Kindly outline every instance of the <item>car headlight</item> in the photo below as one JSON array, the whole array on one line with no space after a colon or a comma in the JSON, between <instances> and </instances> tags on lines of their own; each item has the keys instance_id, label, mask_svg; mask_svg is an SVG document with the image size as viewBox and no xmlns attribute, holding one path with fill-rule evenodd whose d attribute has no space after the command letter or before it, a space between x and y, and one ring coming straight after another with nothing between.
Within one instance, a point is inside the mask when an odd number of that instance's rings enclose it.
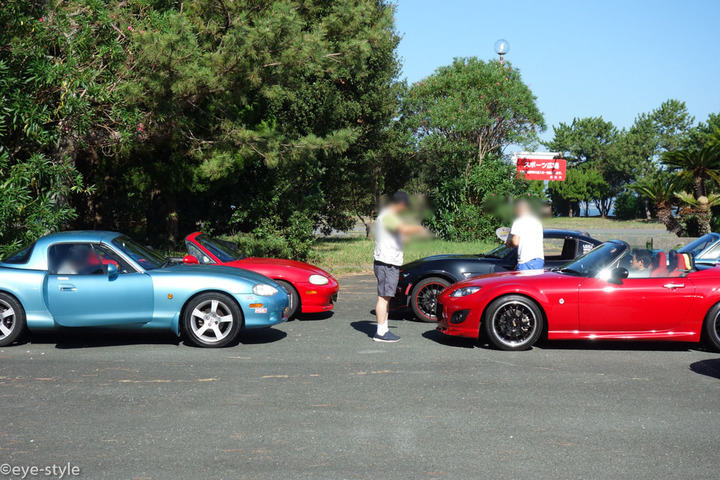
<instances>
[{"instance_id":1,"label":"car headlight","mask_svg":"<svg viewBox=\"0 0 720 480\"><path fill-rule=\"evenodd\" d=\"M463 297L477 292L482 288L479 286L469 286L471 287L466 287L460 288L456 290L450 294L450 297Z\"/></svg>"},{"instance_id":2,"label":"car headlight","mask_svg":"<svg viewBox=\"0 0 720 480\"><path fill-rule=\"evenodd\" d=\"M278 293L278 289L270 285L266 284L255 284L252 289L254 294L260 296L272 296Z\"/></svg>"},{"instance_id":3,"label":"car headlight","mask_svg":"<svg viewBox=\"0 0 720 480\"><path fill-rule=\"evenodd\" d=\"M329 283L329 282L328 278L322 275L316 274L314 274L309 276L309 281L311 284L318 285L325 285Z\"/></svg>"}]
</instances>

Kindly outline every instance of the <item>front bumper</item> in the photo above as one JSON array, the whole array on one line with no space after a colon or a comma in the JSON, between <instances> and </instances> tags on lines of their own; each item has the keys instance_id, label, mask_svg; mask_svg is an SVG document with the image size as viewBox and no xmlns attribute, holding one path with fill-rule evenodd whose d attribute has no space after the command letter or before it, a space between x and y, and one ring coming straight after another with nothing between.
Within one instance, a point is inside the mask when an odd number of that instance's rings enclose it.
<instances>
[{"instance_id":1,"label":"front bumper","mask_svg":"<svg viewBox=\"0 0 720 480\"><path fill-rule=\"evenodd\" d=\"M337 301L339 289L339 283L333 277L329 277L329 283L325 285L316 285L309 283L296 283L295 286L300 296L302 313L318 313L332 310Z\"/></svg>"},{"instance_id":2,"label":"front bumper","mask_svg":"<svg viewBox=\"0 0 720 480\"><path fill-rule=\"evenodd\" d=\"M438 298L437 310L438 325L437 330L448 335L469 338L478 338L479 336L481 319L483 310L483 306L478 304L477 300L472 294L466 297L452 298L448 296L442 295ZM454 323L460 319L463 319L458 323Z\"/></svg>"},{"instance_id":3,"label":"front bumper","mask_svg":"<svg viewBox=\"0 0 720 480\"><path fill-rule=\"evenodd\" d=\"M277 294L272 296L262 296L241 294L236 296L243 312L244 318L244 328L266 328L287 321L287 311L289 304L288 298L285 292L282 291Z\"/></svg>"}]
</instances>

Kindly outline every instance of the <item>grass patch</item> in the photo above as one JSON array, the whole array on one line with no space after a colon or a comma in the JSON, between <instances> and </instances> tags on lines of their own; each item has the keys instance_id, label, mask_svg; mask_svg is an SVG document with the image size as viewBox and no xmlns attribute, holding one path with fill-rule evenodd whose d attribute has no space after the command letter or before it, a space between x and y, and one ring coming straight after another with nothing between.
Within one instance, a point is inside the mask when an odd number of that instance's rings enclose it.
<instances>
[{"instance_id":1,"label":"grass patch","mask_svg":"<svg viewBox=\"0 0 720 480\"><path fill-rule=\"evenodd\" d=\"M656 220L647 220L643 219L629 220L620 220L613 218L604 218L597 216L589 217L556 217L548 219L543 219L543 226L546 228L571 229L579 230L592 229L665 229L664 225Z\"/></svg>"},{"instance_id":2,"label":"grass patch","mask_svg":"<svg viewBox=\"0 0 720 480\"><path fill-rule=\"evenodd\" d=\"M309 261L335 275L342 274L367 272L372 271L374 240L356 237L329 237L327 238L318 238L312 248ZM499 241L495 242L482 241L478 242L452 242L439 239L422 239L409 242L405 249L404 256L405 263L431 255L447 253L468 254L477 254L486 252L499 245Z\"/></svg>"}]
</instances>

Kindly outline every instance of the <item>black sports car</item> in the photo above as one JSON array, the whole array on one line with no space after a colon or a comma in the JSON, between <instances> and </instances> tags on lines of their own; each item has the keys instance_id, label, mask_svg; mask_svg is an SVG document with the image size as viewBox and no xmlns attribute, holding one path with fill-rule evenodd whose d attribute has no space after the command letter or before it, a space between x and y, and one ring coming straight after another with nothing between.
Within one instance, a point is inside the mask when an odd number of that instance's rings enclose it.
<instances>
[{"instance_id":1,"label":"black sports car","mask_svg":"<svg viewBox=\"0 0 720 480\"><path fill-rule=\"evenodd\" d=\"M438 294L451 284L474 276L516 269L517 262L517 249L502 245L485 254L469 255L458 254L436 255L417 260L402 266L396 296L391 300L390 309L397 310L409 307L417 318L426 322L436 322L436 299ZM544 235L545 268L549 269L560 266L589 251L602 242L591 237L586 233L570 230L562 230L546 229Z\"/></svg>"}]
</instances>

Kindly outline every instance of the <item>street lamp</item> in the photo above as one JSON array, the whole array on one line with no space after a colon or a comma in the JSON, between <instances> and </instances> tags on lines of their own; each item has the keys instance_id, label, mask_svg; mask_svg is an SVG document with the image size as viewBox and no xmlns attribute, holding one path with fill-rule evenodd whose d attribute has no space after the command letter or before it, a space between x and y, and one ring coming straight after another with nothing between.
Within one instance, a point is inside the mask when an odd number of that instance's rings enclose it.
<instances>
[{"instance_id":1,"label":"street lamp","mask_svg":"<svg viewBox=\"0 0 720 480\"><path fill-rule=\"evenodd\" d=\"M509 52L509 44L507 40L503 39L500 39L495 42L494 47L495 52L499 55L501 66L504 62L504 55Z\"/></svg>"}]
</instances>

